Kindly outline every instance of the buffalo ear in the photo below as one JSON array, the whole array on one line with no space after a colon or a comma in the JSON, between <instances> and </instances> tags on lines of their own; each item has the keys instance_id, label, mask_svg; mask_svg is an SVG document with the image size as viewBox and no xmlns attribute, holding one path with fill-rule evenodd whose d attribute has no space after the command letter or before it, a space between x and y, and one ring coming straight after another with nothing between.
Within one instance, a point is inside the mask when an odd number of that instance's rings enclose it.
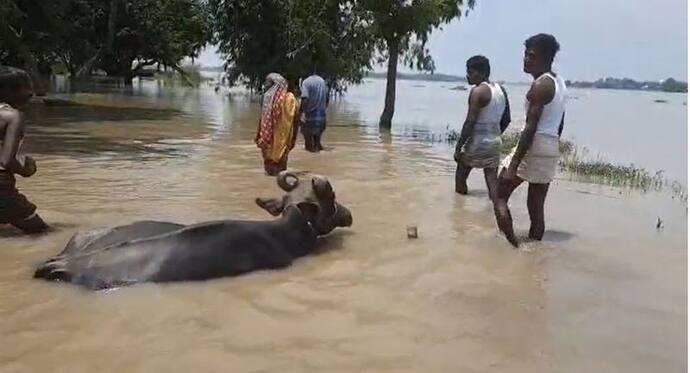
<instances>
[{"instance_id":1,"label":"buffalo ear","mask_svg":"<svg viewBox=\"0 0 690 373\"><path fill-rule=\"evenodd\" d=\"M273 216L279 216L283 211L285 207L285 203L282 199L270 198L256 198L255 202L258 206L266 211Z\"/></svg>"},{"instance_id":2,"label":"buffalo ear","mask_svg":"<svg viewBox=\"0 0 690 373\"><path fill-rule=\"evenodd\" d=\"M320 199L334 199L335 195L332 187L330 183L327 179L314 177L311 181L312 183L312 188L316 196Z\"/></svg>"}]
</instances>

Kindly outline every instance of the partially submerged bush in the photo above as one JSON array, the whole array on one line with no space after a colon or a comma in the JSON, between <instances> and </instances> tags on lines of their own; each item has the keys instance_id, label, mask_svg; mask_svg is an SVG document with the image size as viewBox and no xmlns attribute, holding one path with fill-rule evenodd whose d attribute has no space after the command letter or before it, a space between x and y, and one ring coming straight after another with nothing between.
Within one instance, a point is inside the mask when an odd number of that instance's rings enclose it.
<instances>
[{"instance_id":1,"label":"partially submerged bush","mask_svg":"<svg viewBox=\"0 0 690 373\"><path fill-rule=\"evenodd\" d=\"M613 186L639 189L644 191L668 189L674 197L687 201L687 188L677 181L670 181L664 177L663 170L653 173L632 164L628 166L619 165L607 161L602 157L598 157L593 160L587 156L587 149L583 147L580 151L572 141L561 139L559 145L561 157L559 164L560 170L578 181L609 185ZM502 140L501 153L505 155L509 153L517 146L520 136L520 132L506 132L501 136ZM438 138L448 143L454 143L458 141L460 133L454 130L447 130L444 136Z\"/></svg>"}]
</instances>

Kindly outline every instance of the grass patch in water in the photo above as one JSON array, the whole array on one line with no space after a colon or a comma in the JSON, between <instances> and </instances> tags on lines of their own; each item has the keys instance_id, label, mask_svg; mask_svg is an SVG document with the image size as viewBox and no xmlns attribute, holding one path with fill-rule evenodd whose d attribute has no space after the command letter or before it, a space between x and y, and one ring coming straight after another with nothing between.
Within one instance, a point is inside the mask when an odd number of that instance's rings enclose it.
<instances>
[{"instance_id":1,"label":"grass patch in water","mask_svg":"<svg viewBox=\"0 0 690 373\"><path fill-rule=\"evenodd\" d=\"M581 154L575 149L568 154L563 154L559 163L561 172L567 172L575 181L587 182L625 188L638 189L644 192L668 190L672 197L687 202L688 194L686 189L680 182L668 180L664 175L664 171L660 170L653 173L632 164L627 166L610 163L601 157L590 159L586 156L586 148Z\"/></svg>"},{"instance_id":2,"label":"grass patch in water","mask_svg":"<svg viewBox=\"0 0 690 373\"><path fill-rule=\"evenodd\" d=\"M520 132L513 131L509 132L506 132L501 135L502 144L500 150L502 154L509 154L518 143L520 136ZM448 143L456 143L460 137L460 133L454 130L448 130L444 135L440 136L441 140ZM562 155L569 154L575 149L575 144L568 140L560 140L559 148ZM434 141L436 137L432 135L431 136L432 141Z\"/></svg>"},{"instance_id":3,"label":"grass patch in water","mask_svg":"<svg viewBox=\"0 0 690 373\"><path fill-rule=\"evenodd\" d=\"M208 78L204 77L197 66L186 66L181 68L185 74L184 78L179 72L174 71L160 72L155 73L155 78L161 80L167 84L173 85L178 84L197 86L204 81L208 80Z\"/></svg>"},{"instance_id":4,"label":"grass patch in water","mask_svg":"<svg viewBox=\"0 0 690 373\"><path fill-rule=\"evenodd\" d=\"M592 159L588 156L586 148L579 149L572 141L561 139L559 145L561 157L559 163L560 171L569 175L572 180L625 188L637 189L645 192L667 190L671 193L672 198L678 198L687 203L688 195L687 188L677 181L672 181L665 178L663 170L652 173L633 164L626 166L609 162L602 157ZM502 135L501 153L505 155L511 152L519 142L520 132L510 131ZM451 144L457 142L461 134L454 130L447 130L445 134L440 136L440 140ZM439 138L431 138L436 141Z\"/></svg>"}]
</instances>

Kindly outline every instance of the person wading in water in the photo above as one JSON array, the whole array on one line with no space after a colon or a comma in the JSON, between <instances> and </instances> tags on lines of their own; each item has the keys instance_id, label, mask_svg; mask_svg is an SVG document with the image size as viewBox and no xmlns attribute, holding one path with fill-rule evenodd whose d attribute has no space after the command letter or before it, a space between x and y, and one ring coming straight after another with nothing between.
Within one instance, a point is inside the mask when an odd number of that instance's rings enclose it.
<instances>
[{"instance_id":1,"label":"person wading in water","mask_svg":"<svg viewBox=\"0 0 690 373\"><path fill-rule=\"evenodd\" d=\"M501 85L489 81L490 71L489 60L483 56L474 56L467 60L466 64L467 72L467 81L474 86L469 94L467 115L455 150L455 159L458 163L455 178L456 182L455 187L456 192L460 194L468 194L467 179L473 168L483 168L485 179L491 201L495 200L497 188L497 173L500 162L501 135L510 123L510 108L506 92Z\"/></svg>"},{"instance_id":2,"label":"person wading in water","mask_svg":"<svg viewBox=\"0 0 690 373\"><path fill-rule=\"evenodd\" d=\"M531 223L528 238L541 241L545 230L544 206L550 183L554 179L560 155L559 150L559 140L563 130L566 104L566 88L563 77L551 71L553 60L560 47L555 37L547 34L538 34L525 40L524 71L535 78L527 94L526 124L520 136L518 144L511 154L504 161L504 166L499 176L498 196L495 209L498 226L512 245L517 247L518 243L513 230L513 223L508 204L512 192L525 181L529 183L527 205Z\"/></svg>"},{"instance_id":3,"label":"person wading in water","mask_svg":"<svg viewBox=\"0 0 690 373\"><path fill-rule=\"evenodd\" d=\"M272 176L278 175L279 171L287 170L288 154L294 148L298 128L299 112L299 103L294 96L288 89L288 83L284 77L276 73L271 73L265 78L265 92L262 98L262 111L255 139L255 143L261 150L264 161L265 174Z\"/></svg>"},{"instance_id":4,"label":"person wading in water","mask_svg":"<svg viewBox=\"0 0 690 373\"><path fill-rule=\"evenodd\" d=\"M0 224L10 224L28 234L34 234L46 231L49 227L36 212L36 206L16 189L16 183L15 174L25 177L30 177L36 173L36 162L29 156L24 154L21 149L24 138L25 126L22 113L18 110L23 110L32 96L32 86L30 77L24 70L0 65Z\"/></svg>"},{"instance_id":5,"label":"person wading in water","mask_svg":"<svg viewBox=\"0 0 690 373\"><path fill-rule=\"evenodd\" d=\"M321 138L326 128L326 110L328 102L328 89L324 79L320 76L315 72L304 80L301 85L301 103L300 107L304 117L301 130L304 137L305 145L305 149L310 152L318 152L324 149L321 143Z\"/></svg>"}]
</instances>

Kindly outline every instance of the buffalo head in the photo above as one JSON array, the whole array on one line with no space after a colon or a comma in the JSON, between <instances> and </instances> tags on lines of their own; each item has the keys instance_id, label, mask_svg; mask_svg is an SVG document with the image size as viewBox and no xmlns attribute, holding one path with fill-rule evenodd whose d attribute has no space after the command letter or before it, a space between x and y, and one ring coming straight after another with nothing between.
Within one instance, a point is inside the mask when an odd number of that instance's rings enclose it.
<instances>
[{"instance_id":1,"label":"buffalo head","mask_svg":"<svg viewBox=\"0 0 690 373\"><path fill-rule=\"evenodd\" d=\"M263 199L259 198L255 201L259 206L274 216L282 214L288 206L296 206L310 223L319 235L324 235L329 233L337 227L348 227L352 225L353 221L350 211L336 201L336 196L332 186L328 179L319 175L313 175L302 178L291 172L283 171L277 177L277 185L287 193L280 199Z\"/></svg>"}]
</instances>

